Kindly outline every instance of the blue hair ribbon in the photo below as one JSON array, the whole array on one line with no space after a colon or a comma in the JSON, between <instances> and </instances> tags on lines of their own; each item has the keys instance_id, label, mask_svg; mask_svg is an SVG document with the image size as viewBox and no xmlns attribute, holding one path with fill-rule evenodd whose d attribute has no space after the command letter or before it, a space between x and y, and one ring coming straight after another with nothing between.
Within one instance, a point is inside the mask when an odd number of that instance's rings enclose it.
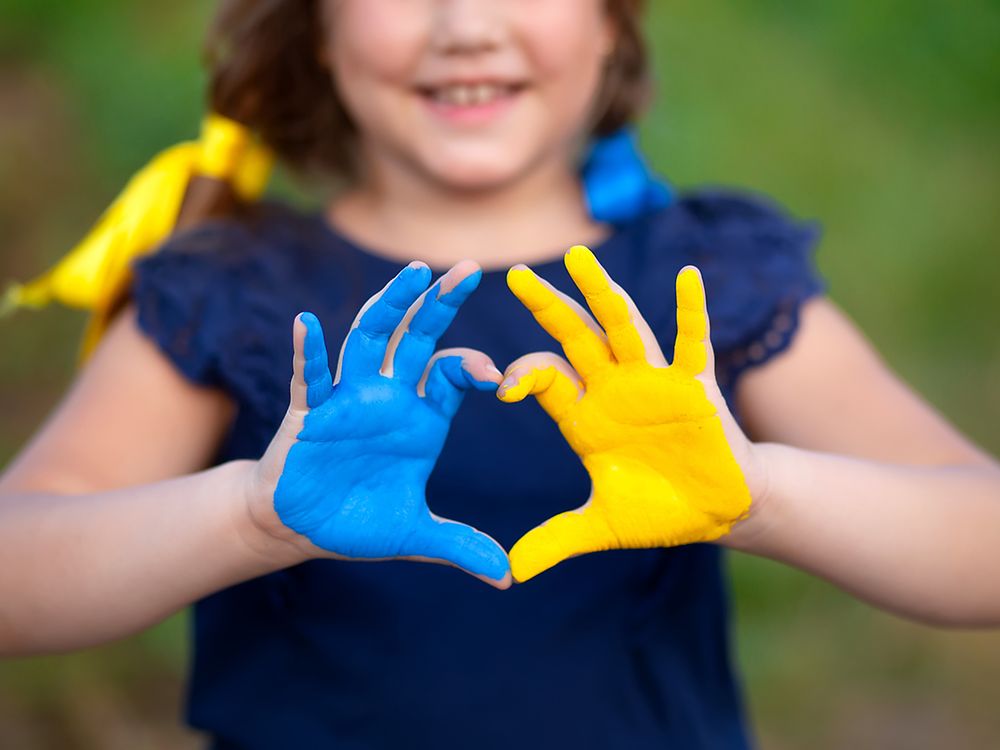
<instances>
[{"instance_id":1,"label":"blue hair ribbon","mask_svg":"<svg viewBox=\"0 0 1000 750\"><path fill-rule=\"evenodd\" d=\"M581 173L587 205L591 217L600 222L615 224L621 224L666 207L673 202L674 194L670 186L651 171L640 151L635 133L631 128L625 128L598 140L592 146L584 162Z\"/></svg>"}]
</instances>

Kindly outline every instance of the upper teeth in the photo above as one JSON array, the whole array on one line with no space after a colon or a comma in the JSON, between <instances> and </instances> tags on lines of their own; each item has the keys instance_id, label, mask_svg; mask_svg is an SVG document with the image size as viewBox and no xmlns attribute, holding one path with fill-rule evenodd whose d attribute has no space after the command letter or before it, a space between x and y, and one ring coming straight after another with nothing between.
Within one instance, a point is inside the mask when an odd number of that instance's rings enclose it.
<instances>
[{"instance_id":1,"label":"upper teeth","mask_svg":"<svg viewBox=\"0 0 1000 750\"><path fill-rule=\"evenodd\" d=\"M442 102L460 106L481 105L489 102L508 92L508 87L487 83L478 84L457 84L445 86L437 89L433 92L434 98Z\"/></svg>"}]
</instances>

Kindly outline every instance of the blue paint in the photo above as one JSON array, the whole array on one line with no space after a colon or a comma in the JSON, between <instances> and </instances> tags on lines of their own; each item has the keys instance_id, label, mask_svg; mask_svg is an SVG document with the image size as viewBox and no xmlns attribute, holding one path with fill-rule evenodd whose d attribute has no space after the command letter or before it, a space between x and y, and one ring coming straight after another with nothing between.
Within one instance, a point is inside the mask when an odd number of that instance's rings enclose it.
<instances>
[{"instance_id":1,"label":"blue paint","mask_svg":"<svg viewBox=\"0 0 1000 750\"><path fill-rule=\"evenodd\" d=\"M439 357L428 375L423 398L416 389L438 342L462 304L479 284L481 273L471 275L441 297L439 283L428 292L396 349L391 378L380 373L389 339L409 308L427 288L431 272L425 267L409 266L368 306L345 341L340 381L333 384L323 331L315 314L303 313L301 318L307 329L304 348L308 411L296 443L291 447L274 496L275 508L282 522L326 551L348 558L371 559L418 556L448 561L470 572L500 580L510 571L506 552L488 536L464 524L434 518L425 498L426 483L442 449L452 418L468 390L495 391L496 383L476 381L462 366L461 356Z\"/></svg>"}]
</instances>

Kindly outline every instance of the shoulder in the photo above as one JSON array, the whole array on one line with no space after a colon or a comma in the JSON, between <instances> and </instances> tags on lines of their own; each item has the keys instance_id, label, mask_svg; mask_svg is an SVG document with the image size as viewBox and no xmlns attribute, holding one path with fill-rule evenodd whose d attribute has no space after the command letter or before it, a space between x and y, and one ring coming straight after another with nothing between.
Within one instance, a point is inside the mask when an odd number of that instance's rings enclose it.
<instances>
[{"instance_id":1,"label":"shoulder","mask_svg":"<svg viewBox=\"0 0 1000 750\"><path fill-rule=\"evenodd\" d=\"M760 193L730 188L711 187L687 191L680 194L672 204L640 220L638 230L644 241L650 248L669 248L691 254L693 261L708 264L723 262L733 263L741 259L748 264L753 260L814 247L821 233L818 223L797 218L773 198Z\"/></svg>"},{"instance_id":2,"label":"shoulder","mask_svg":"<svg viewBox=\"0 0 1000 750\"><path fill-rule=\"evenodd\" d=\"M157 344L190 380L204 385L218 385L223 378L223 360L232 360L234 351L249 340L274 335L270 329L285 323L282 294L291 294L302 258L311 246L299 238L310 217L280 204L263 204L250 215L236 219L215 219L171 236L158 250L133 262L130 295L135 305L140 329Z\"/></svg>"},{"instance_id":3,"label":"shoulder","mask_svg":"<svg viewBox=\"0 0 1000 750\"><path fill-rule=\"evenodd\" d=\"M271 256L292 254L308 245L303 240L305 233L316 228L315 218L282 203L263 203L254 207L244 215L211 219L172 235L155 251L137 260L132 267L138 272L145 272L152 268L165 270L173 267L192 271L209 272L214 269L229 271L256 263L266 262Z\"/></svg>"},{"instance_id":4,"label":"shoulder","mask_svg":"<svg viewBox=\"0 0 1000 750\"><path fill-rule=\"evenodd\" d=\"M682 193L671 205L645 217L629 228L631 242L645 273L662 282L673 282L673 277L683 265L698 266L704 278L710 307L721 322L734 308L753 307L773 303L776 298L809 296L824 287L815 265L815 253L821 234L818 222L798 219L772 198L758 193L728 188L703 188Z\"/></svg>"},{"instance_id":5,"label":"shoulder","mask_svg":"<svg viewBox=\"0 0 1000 750\"><path fill-rule=\"evenodd\" d=\"M673 305L673 279L679 269L688 264L698 266L704 279L720 385L732 387L740 373L766 361L788 347L797 328L799 307L808 299L825 291L826 285L815 264L815 253L822 232L817 222L798 218L774 199L762 194L738 189L709 187L682 192L672 205L646 217L636 229L637 245L645 275L643 284L656 284L660 296ZM661 310L665 325L674 314L673 308ZM642 296L654 297L652 289Z\"/></svg>"},{"instance_id":6,"label":"shoulder","mask_svg":"<svg viewBox=\"0 0 1000 750\"><path fill-rule=\"evenodd\" d=\"M277 302L298 290L323 255L323 224L316 216L302 212L282 203L261 203L246 214L237 217L212 219L173 235L157 250L132 262L131 293L141 312L165 304L174 312L202 318L201 323L208 324L219 318L239 316L248 301L259 307L264 300Z\"/></svg>"}]
</instances>

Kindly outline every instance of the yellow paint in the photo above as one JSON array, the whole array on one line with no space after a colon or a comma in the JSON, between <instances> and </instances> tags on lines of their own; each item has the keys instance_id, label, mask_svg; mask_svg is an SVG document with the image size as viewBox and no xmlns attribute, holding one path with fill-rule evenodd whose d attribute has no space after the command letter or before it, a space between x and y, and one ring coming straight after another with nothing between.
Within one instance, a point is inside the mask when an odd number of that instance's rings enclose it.
<instances>
[{"instance_id":1,"label":"yellow paint","mask_svg":"<svg viewBox=\"0 0 1000 750\"><path fill-rule=\"evenodd\" d=\"M502 401L517 402L533 394L553 419L592 477L592 496L583 507L557 515L523 536L509 552L514 579L523 582L572 556L610 549L665 547L717 539L748 513L751 498L742 472L726 440L720 417L697 376L706 368L708 324L703 286L698 272L688 267L677 276L678 330L674 362L668 367L654 367L646 361L643 343L624 298L614 290L604 270L587 248L575 247L566 255L566 265L607 335L595 333L559 295L527 269L515 269L508 275L509 287L548 332L558 340L583 381L584 395L579 397L580 387L554 366L522 373L515 384L498 392Z\"/></svg>"},{"instance_id":2,"label":"yellow paint","mask_svg":"<svg viewBox=\"0 0 1000 750\"><path fill-rule=\"evenodd\" d=\"M518 298L532 313L536 320L548 333L562 342L564 350L582 376L612 365L614 360L601 338L571 309L560 303L556 294L530 269L510 269L507 276L508 286Z\"/></svg>"}]
</instances>

